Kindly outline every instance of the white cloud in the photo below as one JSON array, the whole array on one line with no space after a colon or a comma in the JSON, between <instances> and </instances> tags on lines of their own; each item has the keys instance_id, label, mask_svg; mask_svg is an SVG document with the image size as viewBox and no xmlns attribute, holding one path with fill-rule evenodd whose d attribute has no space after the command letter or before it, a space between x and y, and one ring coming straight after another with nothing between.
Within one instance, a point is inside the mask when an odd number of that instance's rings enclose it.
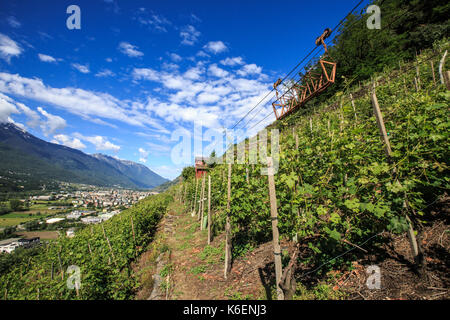
<instances>
[{"instance_id":1,"label":"white cloud","mask_svg":"<svg viewBox=\"0 0 450 320\"><path fill-rule=\"evenodd\" d=\"M109 57L105 59L107 62L111 63L113 61L111 57L110 59Z\"/></svg>"},{"instance_id":2,"label":"white cloud","mask_svg":"<svg viewBox=\"0 0 450 320\"><path fill-rule=\"evenodd\" d=\"M212 42L208 42L203 48L208 51L213 53L216 54L223 52L227 50L227 46L221 41L210 41Z\"/></svg>"},{"instance_id":3,"label":"white cloud","mask_svg":"<svg viewBox=\"0 0 450 320\"><path fill-rule=\"evenodd\" d=\"M179 55L175 53L170 53L169 55L173 61L178 62L180 62L182 59L183 58Z\"/></svg>"},{"instance_id":4,"label":"white cloud","mask_svg":"<svg viewBox=\"0 0 450 320\"><path fill-rule=\"evenodd\" d=\"M179 65L173 63L169 63L165 62L162 64L162 68L168 70L175 70L179 69Z\"/></svg>"},{"instance_id":5,"label":"white cloud","mask_svg":"<svg viewBox=\"0 0 450 320\"><path fill-rule=\"evenodd\" d=\"M158 81L160 78L159 72L149 68L134 68L132 74L133 78L136 80L143 80Z\"/></svg>"},{"instance_id":6,"label":"white cloud","mask_svg":"<svg viewBox=\"0 0 450 320\"><path fill-rule=\"evenodd\" d=\"M41 119L38 113L35 111L31 109L22 103L17 102L16 104L22 112L24 114L25 114L28 120L27 125L33 128L34 128L38 127L41 123Z\"/></svg>"},{"instance_id":7,"label":"white cloud","mask_svg":"<svg viewBox=\"0 0 450 320\"><path fill-rule=\"evenodd\" d=\"M16 57L19 56L22 52L22 48L13 40L7 36L1 33L0 34L0 57L9 63L12 57Z\"/></svg>"},{"instance_id":8,"label":"white cloud","mask_svg":"<svg viewBox=\"0 0 450 320\"><path fill-rule=\"evenodd\" d=\"M204 71L198 65L197 67L191 68L187 70L184 74L184 77L191 80L199 80L201 77L201 75Z\"/></svg>"},{"instance_id":9,"label":"white cloud","mask_svg":"<svg viewBox=\"0 0 450 320\"><path fill-rule=\"evenodd\" d=\"M199 94L197 99L200 104L208 104L216 102L219 100L220 100L220 96L213 94L205 92L204 92L200 94Z\"/></svg>"},{"instance_id":10,"label":"white cloud","mask_svg":"<svg viewBox=\"0 0 450 320\"><path fill-rule=\"evenodd\" d=\"M148 156L150 152L142 148L139 148L138 150L140 154L140 156L139 161L145 163L146 163Z\"/></svg>"},{"instance_id":11,"label":"white cloud","mask_svg":"<svg viewBox=\"0 0 450 320\"><path fill-rule=\"evenodd\" d=\"M12 27L15 28L19 28L21 27L21 23L13 16L9 16L7 19L8 24Z\"/></svg>"},{"instance_id":12,"label":"white cloud","mask_svg":"<svg viewBox=\"0 0 450 320\"><path fill-rule=\"evenodd\" d=\"M186 25L188 26L183 27L180 33L180 37L182 38L181 44L192 46L193 45L197 42L201 34L198 30L196 30L194 26L190 25Z\"/></svg>"},{"instance_id":13,"label":"white cloud","mask_svg":"<svg viewBox=\"0 0 450 320\"><path fill-rule=\"evenodd\" d=\"M240 65L244 64L242 57L235 57L231 58L227 57L226 59L220 61L221 64L227 66L233 66Z\"/></svg>"},{"instance_id":14,"label":"white cloud","mask_svg":"<svg viewBox=\"0 0 450 320\"><path fill-rule=\"evenodd\" d=\"M24 131L28 131L27 130L26 126L21 123L15 121L11 118L8 118L8 122L12 123Z\"/></svg>"},{"instance_id":15,"label":"white cloud","mask_svg":"<svg viewBox=\"0 0 450 320\"><path fill-rule=\"evenodd\" d=\"M216 65L218 64L211 64L208 69L209 73L216 77L222 78L227 76L229 73L223 69L222 69Z\"/></svg>"},{"instance_id":16,"label":"white cloud","mask_svg":"<svg viewBox=\"0 0 450 320\"><path fill-rule=\"evenodd\" d=\"M9 97L5 95L1 94L0 95L0 123L3 123L8 122L9 116L13 113L19 113L17 109L13 103L13 100Z\"/></svg>"},{"instance_id":17,"label":"white cloud","mask_svg":"<svg viewBox=\"0 0 450 320\"><path fill-rule=\"evenodd\" d=\"M76 69L80 72L85 74L90 72L89 68L88 66L75 63L71 63L72 67Z\"/></svg>"},{"instance_id":18,"label":"white cloud","mask_svg":"<svg viewBox=\"0 0 450 320\"><path fill-rule=\"evenodd\" d=\"M104 70L100 71L96 74L94 75L97 77L111 77L115 76L115 73L108 69L102 69Z\"/></svg>"},{"instance_id":19,"label":"white cloud","mask_svg":"<svg viewBox=\"0 0 450 320\"><path fill-rule=\"evenodd\" d=\"M140 51L136 50L139 48L127 42L121 42L119 45L119 50L124 54L130 57L139 57L144 55L144 53Z\"/></svg>"},{"instance_id":20,"label":"white cloud","mask_svg":"<svg viewBox=\"0 0 450 320\"><path fill-rule=\"evenodd\" d=\"M168 31L166 27L170 25L172 23L163 16L152 13L149 17L148 15L147 17L146 10L140 10L146 8L140 8L138 14L139 12L139 17L136 19L143 25L144 25L148 26L155 31L161 32L165 32L164 33Z\"/></svg>"},{"instance_id":21,"label":"white cloud","mask_svg":"<svg viewBox=\"0 0 450 320\"><path fill-rule=\"evenodd\" d=\"M81 140L86 141L94 145L97 151L98 150L110 150L115 152L119 151L121 147L112 143L102 136L85 136L79 133L74 133L73 135L77 138Z\"/></svg>"},{"instance_id":22,"label":"white cloud","mask_svg":"<svg viewBox=\"0 0 450 320\"><path fill-rule=\"evenodd\" d=\"M237 71L237 75L238 74L242 76L245 76L253 74L261 74L262 70L263 69L255 64L247 64L241 69Z\"/></svg>"},{"instance_id":23,"label":"white cloud","mask_svg":"<svg viewBox=\"0 0 450 320\"><path fill-rule=\"evenodd\" d=\"M54 57L47 55L39 53L38 55L39 59L43 62L55 62L57 61Z\"/></svg>"},{"instance_id":24,"label":"white cloud","mask_svg":"<svg viewBox=\"0 0 450 320\"><path fill-rule=\"evenodd\" d=\"M167 96L163 98L149 97L144 109L154 114L168 123L186 123L194 121L201 121L207 128L215 128L226 127L247 112L258 102L257 98L261 99L271 84L264 83L260 74L254 79L238 77L212 63L207 68L209 72L205 73L205 62L199 62L196 67L189 68L186 72L180 73L176 70L169 72L164 70L144 69L135 69L133 73L135 81L143 79L158 82L171 91L158 91ZM250 65L245 69L250 75L261 69ZM263 110L268 112L270 107Z\"/></svg>"},{"instance_id":25,"label":"white cloud","mask_svg":"<svg viewBox=\"0 0 450 320\"><path fill-rule=\"evenodd\" d=\"M73 138L63 134L59 134L54 136L52 141L50 142L54 143L61 144L71 148L78 149L82 149L86 148L86 144L85 146L78 138Z\"/></svg>"},{"instance_id":26,"label":"white cloud","mask_svg":"<svg viewBox=\"0 0 450 320\"><path fill-rule=\"evenodd\" d=\"M56 131L64 129L66 126L66 121L62 118L56 115L53 115L44 110L42 107L38 107L37 109L39 113L40 113L45 117L48 119L44 122L43 120L40 125L42 130L46 136L50 134L54 134Z\"/></svg>"},{"instance_id":27,"label":"white cloud","mask_svg":"<svg viewBox=\"0 0 450 320\"><path fill-rule=\"evenodd\" d=\"M206 58L211 56L209 55L203 51L201 50L197 52L196 56L202 57Z\"/></svg>"},{"instance_id":28,"label":"white cloud","mask_svg":"<svg viewBox=\"0 0 450 320\"><path fill-rule=\"evenodd\" d=\"M61 88L55 88L45 85L42 80L36 78L32 79L22 77L16 74L12 74L0 72L0 92L10 94L45 103L51 104L64 110L90 120L93 117L99 117L108 119L117 120L136 126L150 125L154 130L167 131L157 120L131 106L129 101L122 101L106 93L96 92L71 87Z\"/></svg>"}]
</instances>

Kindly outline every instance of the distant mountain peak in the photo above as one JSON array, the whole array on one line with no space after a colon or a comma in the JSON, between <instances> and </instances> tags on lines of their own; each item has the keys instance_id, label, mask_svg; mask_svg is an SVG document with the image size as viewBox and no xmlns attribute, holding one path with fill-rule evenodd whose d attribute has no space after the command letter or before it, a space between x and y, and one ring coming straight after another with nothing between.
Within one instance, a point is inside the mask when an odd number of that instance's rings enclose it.
<instances>
[{"instance_id":1,"label":"distant mountain peak","mask_svg":"<svg viewBox=\"0 0 450 320\"><path fill-rule=\"evenodd\" d=\"M4 123L0 123L0 126L5 130L13 130L18 131L24 136L27 138L29 138L33 136L30 134L24 129L12 122L2 122Z\"/></svg>"},{"instance_id":2,"label":"distant mountain peak","mask_svg":"<svg viewBox=\"0 0 450 320\"><path fill-rule=\"evenodd\" d=\"M14 167L16 172L29 172L34 175L40 172L46 172L46 178L62 181L83 183L97 185L118 185L129 188L136 188L151 189L168 181L145 166L128 160L123 160L100 153L89 155L79 150L58 144L51 143L38 138L30 134L13 123L0 123L0 147L3 145L15 151L11 151L9 156L5 153L0 155L1 160L6 159L0 166L0 176L2 170L9 170ZM39 162L39 170L33 169L33 164ZM8 152L4 147L0 152ZM26 161L18 161L18 159L29 159Z\"/></svg>"}]
</instances>

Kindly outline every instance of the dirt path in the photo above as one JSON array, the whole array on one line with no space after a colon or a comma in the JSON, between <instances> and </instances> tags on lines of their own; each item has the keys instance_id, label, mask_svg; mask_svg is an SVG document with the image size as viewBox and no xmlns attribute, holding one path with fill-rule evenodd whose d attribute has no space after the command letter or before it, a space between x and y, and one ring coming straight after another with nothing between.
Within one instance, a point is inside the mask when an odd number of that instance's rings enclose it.
<instances>
[{"instance_id":1,"label":"dirt path","mask_svg":"<svg viewBox=\"0 0 450 320\"><path fill-rule=\"evenodd\" d=\"M161 227L161 231L164 231L164 241L170 251L168 264L170 289L168 299L187 300L213 300L236 299L257 299L266 298L265 282L270 283L272 274L268 273L268 280L263 281L260 275L268 271L259 270L270 265L271 244L263 245L245 257L237 258L233 263L233 267L228 279L224 279L224 235L219 235L212 240L211 245L207 245L207 230L200 230L200 224L196 216L192 217L189 213L183 212L182 205L175 202L171 208Z\"/></svg>"}]
</instances>

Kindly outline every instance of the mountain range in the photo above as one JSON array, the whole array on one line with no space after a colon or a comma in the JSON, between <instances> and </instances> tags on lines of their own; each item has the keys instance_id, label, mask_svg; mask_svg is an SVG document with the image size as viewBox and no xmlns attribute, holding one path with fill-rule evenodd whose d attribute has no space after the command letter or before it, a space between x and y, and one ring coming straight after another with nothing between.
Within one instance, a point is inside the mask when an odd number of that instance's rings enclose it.
<instances>
[{"instance_id":1,"label":"mountain range","mask_svg":"<svg viewBox=\"0 0 450 320\"><path fill-rule=\"evenodd\" d=\"M19 178L21 182L30 179L42 181L60 181L110 187L117 187L141 189L151 189L169 181L154 172L145 166L131 161L117 159L103 154L97 154L89 155L79 150L45 141L34 136L12 123L0 123L0 176Z\"/></svg>"}]
</instances>

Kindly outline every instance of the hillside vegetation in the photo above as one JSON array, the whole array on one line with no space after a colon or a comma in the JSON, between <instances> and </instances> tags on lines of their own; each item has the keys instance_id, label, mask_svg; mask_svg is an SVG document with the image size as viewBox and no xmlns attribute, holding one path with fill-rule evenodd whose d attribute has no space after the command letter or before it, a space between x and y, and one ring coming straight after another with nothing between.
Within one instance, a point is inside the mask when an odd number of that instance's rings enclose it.
<instances>
[{"instance_id":1,"label":"hillside vegetation","mask_svg":"<svg viewBox=\"0 0 450 320\"><path fill-rule=\"evenodd\" d=\"M351 263L351 256L340 256L361 243L377 244L382 239L376 237L383 232L402 235L408 228L407 218L412 219L412 225L420 240L422 229L431 223L430 208L449 192L449 127L448 110L450 94L443 85L434 83L430 64L439 61L444 51L450 48L447 41L432 50L424 50L415 61L400 65L401 70L388 69L383 73L373 76L376 95L378 99L392 150L392 158L387 158L375 117L371 100L372 86L371 82L339 92L324 104L317 103L273 124L268 129L280 129L280 156L279 169L275 177L278 214L278 224L281 239L298 241L305 255L300 262L321 274ZM230 209L227 210L227 164L217 164L210 172L212 183L213 228L215 236L223 232L227 215L230 217L233 243L232 254L236 257L272 239L272 233L267 176L261 175L261 169L267 165L232 164ZM186 194L186 211L199 210L193 203L198 182L197 200L201 185L192 175L182 184ZM416 87L415 79L420 82L420 87ZM353 109L350 92L354 98Z\"/></svg>"},{"instance_id":2,"label":"hillside vegetation","mask_svg":"<svg viewBox=\"0 0 450 320\"><path fill-rule=\"evenodd\" d=\"M163 194L150 197L118 215L99 225L88 226L77 232L74 238L62 237L35 249L19 249L11 255L5 254L0 254L0 290L2 298L26 300L38 299L45 300L68 299L130 299L139 285L139 279L132 271L132 264L146 248L153 238L157 225L166 211L167 206L171 199L171 195ZM67 283L74 285L76 274L71 266L79 267L80 290L70 289Z\"/></svg>"}]
</instances>

